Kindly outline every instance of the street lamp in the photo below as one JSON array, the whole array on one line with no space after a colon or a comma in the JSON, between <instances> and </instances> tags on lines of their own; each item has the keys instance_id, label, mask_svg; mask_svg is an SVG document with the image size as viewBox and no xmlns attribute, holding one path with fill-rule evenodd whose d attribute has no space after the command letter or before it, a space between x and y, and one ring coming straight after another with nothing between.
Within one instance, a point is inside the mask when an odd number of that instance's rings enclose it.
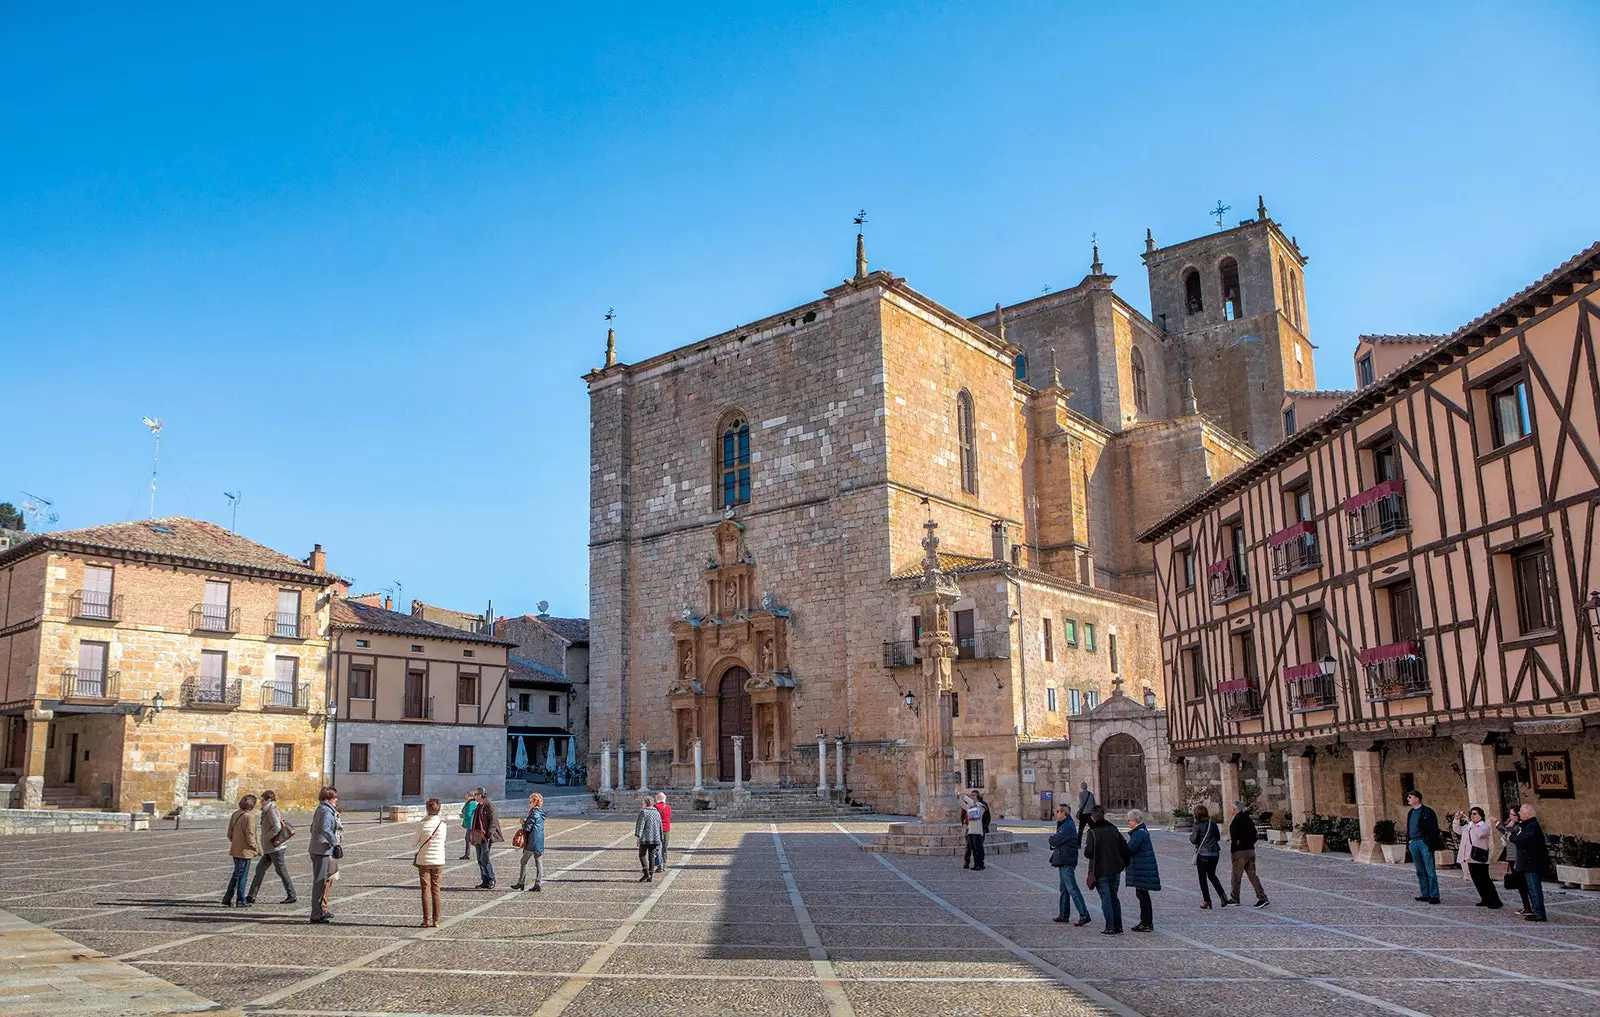
<instances>
[{"instance_id":1,"label":"street lamp","mask_svg":"<svg viewBox=\"0 0 1600 1017\"><path fill-rule=\"evenodd\" d=\"M1600 590L1590 592L1586 607L1592 616L1591 626L1591 630L1600 635Z\"/></svg>"},{"instance_id":2,"label":"street lamp","mask_svg":"<svg viewBox=\"0 0 1600 1017\"><path fill-rule=\"evenodd\" d=\"M913 692L909 690L904 693L904 702L906 706L914 712L918 712L918 707L917 698Z\"/></svg>"}]
</instances>

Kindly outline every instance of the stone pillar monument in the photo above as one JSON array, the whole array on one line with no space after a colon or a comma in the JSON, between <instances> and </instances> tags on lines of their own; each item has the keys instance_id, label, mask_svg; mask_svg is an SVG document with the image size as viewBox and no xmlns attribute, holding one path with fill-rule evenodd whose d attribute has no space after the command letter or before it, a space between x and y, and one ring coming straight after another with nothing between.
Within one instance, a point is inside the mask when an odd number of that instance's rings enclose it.
<instances>
[{"instance_id":1,"label":"stone pillar monument","mask_svg":"<svg viewBox=\"0 0 1600 1017\"><path fill-rule=\"evenodd\" d=\"M950 607L961 598L960 587L941 570L938 557L937 523L930 518L925 524L923 575L911 592L911 599L920 606L923 629L920 640L922 685L920 703L922 764L919 792L919 817L926 823L950 823L958 816L957 779L951 735L953 661L957 651L950 624Z\"/></svg>"},{"instance_id":2,"label":"stone pillar monument","mask_svg":"<svg viewBox=\"0 0 1600 1017\"><path fill-rule=\"evenodd\" d=\"M1293 850L1306 850L1305 834L1298 827L1308 818L1313 808L1311 758L1305 755L1286 755L1286 769L1291 813L1296 828L1291 832L1287 847Z\"/></svg>"},{"instance_id":3,"label":"stone pillar monument","mask_svg":"<svg viewBox=\"0 0 1600 1017\"><path fill-rule=\"evenodd\" d=\"M844 774L844 737L840 735L835 737L835 790L842 795L845 791Z\"/></svg>"},{"instance_id":4,"label":"stone pillar monument","mask_svg":"<svg viewBox=\"0 0 1600 1017\"><path fill-rule=\"evenodd\" d=\"M1492 814L1499 797L1498 778L1493 744L1477 743L1462 744L1462 749L1467 795L1467 807L1476 806L1483 809L1492 823L1497 817Z\"/></svg>"},{"instance_id":5,"label":"stone pillar monument","mask_svg":"<svg viewBox=\"0 0 1600 1017\"><path fill-rule=\"evenodd\" d=\"M639 789L642 791L649 791L648 774L648 745L646 741L641 741L639 747L640 769L640 776Z\"/></svg>"},{"instance_id":6,"label":"stone pillar monument","mask_svg":"<svg viewBox=\"0 0 1600 1017\"><path fill-rule=\"evenodd\" d=\"M625 743L619 740L616 746L616 750L617 772L616 777L615 790L620 791L624 790L626 785L625 776Z\"/></svg>"},{"instance_id":7,"label":"stone pillar monument","mask_svg":"<svg viewBox=\"0 0 1600 1017\"><path fill-rule=\"evenodd\" d=\"M827 745L825 733L819 731L817 740L818 754L818 772L817 797L822 798L827 797L829 789L827 779Z\"/></svg>"},{"instance_id":8,"label":"stone pillar monument","mask_svg":"<svg viewBox=\"0 0 1600 1017\"><path fill-rule=\"evenodd\" d=\"M1359 850L1352 845L1354 861L1378 864L1385 864L1381 848L1377 843L1373 834L1375 824L1383 817L1383 792L1380 767L1381 759L1376 747L1354 750L1352 754L1359 827L1361 838Z\"/></svg>"},{"instance_id":9,"label":"stone pillar monument","mask_svg":"<svg viewBox=\"0 0 1600 1017\"><path fill-rule=\"evenodd\" d=\"M703 755L702 738L696 737L693 741L694 791L699 792L704 791L703 780Z\"/></svg>"},{"instance_id":10,"label":"stone pillar monument","mask_svg":"<svg viewBox=\"0 0 1600 1017\"><path fill-rule=\"evenodd\" d=\"M1229 755L1222 758L1220 765L1220 810L1225 822L1231 821L1235 802L1241 798L1240 766L1236 756Z\"/></svg>"},{"instance_id":11,"label":"stone pillar monument","mask_svg":"<svg viewBox=\"0 0 1600 1017\"><path fill-rule=\"evenodd\" d=\"M602 747L600 792L608 792L612 791L611 776L611 745L610 741L603 741Z\"/></svg>"},{"instance_id":12,"label":"stone pillar monument","mask_svg":"<svg viewBox=\"0 0 1600 1017\"><path fill-rule=\"evenodd\" d=\"M731 739L733 743L734 757L734 788L735 792L744 790L743 781L743 751L742 744L744 739L742 735L734 735Z\"/></svg>"}]
</instances>

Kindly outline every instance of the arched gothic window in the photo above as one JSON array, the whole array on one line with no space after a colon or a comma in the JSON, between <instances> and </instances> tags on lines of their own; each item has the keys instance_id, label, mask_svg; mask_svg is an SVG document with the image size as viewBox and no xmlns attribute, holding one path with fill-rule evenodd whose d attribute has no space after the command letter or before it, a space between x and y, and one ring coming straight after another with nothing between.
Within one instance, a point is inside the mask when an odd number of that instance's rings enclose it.
<instances>
[{"instance_id":1,"label":"arched gothic window","mask_svg":"<svg viewBox=\"0 0 1600 1017\"><path fill-rule=\"evenodd\" d=\"M1291 302L1289 278L1288 272L1284 258L1280 255L1278 259L1279 277L1280 275L1281 304L1288 312L1287 316L1292 320L1293 312L1289 306Z\"/></svg>"},{"instance_id":2,"label":"arched gothic window","mask_svg":"<svg viewBox=\"0 0 1600 1017\"><path fill-rule=\"evenodd\" d=\"M1016 380L1027 381L1027 358L1025 354L1018 354L1014 360L1014 376Z\"/></svg>"},{"instance_id":3,"label":"arched gothic window","mask_svg":"<svg viewBox=\"0 0 1600 1017\"><path fill-rule=\"evenodd\" d=\"M741 415L728 418L721 433L720 470L720 482L723 508L747 504L750 500L750 432L748 423Z\"/></svg>"},{"instance_id":4,"label":"arched gothic window","mask_svg":"<svg viewBox=\"0 0 1600 1017\"><path fill-rule=\"evenodd\" d=\"M1297 328L1303 329L1301 297L1300 296L1300 281L1297 273L1291 268L1289 277L1290 281L1290 298L1294 321Z\"/></svg>"},{"instance_id":5,"label":"arched gothic window","mask_svg":"<svg viewBox=\"0 0 1600 1017\"><path fill-rule=\"evenodd\" d=\"M1183 279L1185 294L1185 303L1188 314L1197 314L1203 312L1203 301L1201 291L1201 283L1198 270L1190 268L1184 271Z\"/></svg>"},{"instance_id":6,"label":"arched gothic window","mask_svg":"<svg viewBox=\"0 0 1600 1017\"><path fill-rule=\"evenodd\" d=\"M1218 264L1223 302L1225 320L1236 320L1244 316L1237 263L1232 257L1226 257Z\"/></svg>"},{"instance_id":7,"label":"arched gothic window","mask_svg":"<svg viewBox=\"0 0 1600 1017\"><path fill-rule=\"evenodd\" d=\"M1140 413L1148 413L1147 386L1146 369L1141 351L1135 346L1131 355L1133 395L1136 408Z\"/></svg>"},{"instance_id":8,"label":"arched gothic window","mask_svg":"<svg viewBox=\"0 0 1600 1017\"><path fill-rule=\"evenodd\" d=\"M962 490L969 494L976 494L978 486L976 454L975 416L972 397L968 391L962 389L957 398L957 422Z\"/></svg>"}]
</instances>

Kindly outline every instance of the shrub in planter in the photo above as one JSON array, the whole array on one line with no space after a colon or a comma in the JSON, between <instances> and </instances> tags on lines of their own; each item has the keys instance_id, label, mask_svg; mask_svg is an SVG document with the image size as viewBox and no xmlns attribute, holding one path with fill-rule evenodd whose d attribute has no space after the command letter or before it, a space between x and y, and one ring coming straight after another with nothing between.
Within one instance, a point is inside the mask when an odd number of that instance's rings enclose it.
<instances>
[{"instance_id":1,"label":"shrub in planter","mask_svg":"<svg viewBox=\"0 0 1600 1017\"><path fill-rule=\"evenodd\" d=\"M1175 808L1172 813L1174 822L1174 828L1179 830L1192 829L1193 825L1193 814L1189 810L1182 808Z\"/></svg>"},{"instance_id":2,"label":"shrub in planter","mask_svg":"<svg viewBox=\"0 0 1600 1017\"><path fill-rule=\"evenodd\" d=\"M1299 829L1306 837L1306 850L1310 853L1321 854L1325 849L1328 835L1333 829L1333 823L1331 819L1312 813L1299 825Z\"/></svg>"},{"instance_id":3,"label":"shrub in planter","mask_svg":"<svg viewBox=\"0 0 1600 1017\"><path fill-rule=\"evenodd\" d=\"M1563 836L1560 841L1559 859L1561 863L1556 866L1558 879L1561 883L1586 889L1600 888L1600 844L1576 836Z\"/></svg>"},{"instance_id":4,"label":"shrub in planter","mask_svg":"<svg viewBox=\"0 0 1600 1017\"><path fill-rule=\"evenodd\" d=\"M1406 853L1405 845L1397 843L1398 837L1397 825L1394 820L1379 820L1374 826L1373 839L1380 845L1386 862L1396 864L1404 861Z\"/></svg>"}]
</instances>

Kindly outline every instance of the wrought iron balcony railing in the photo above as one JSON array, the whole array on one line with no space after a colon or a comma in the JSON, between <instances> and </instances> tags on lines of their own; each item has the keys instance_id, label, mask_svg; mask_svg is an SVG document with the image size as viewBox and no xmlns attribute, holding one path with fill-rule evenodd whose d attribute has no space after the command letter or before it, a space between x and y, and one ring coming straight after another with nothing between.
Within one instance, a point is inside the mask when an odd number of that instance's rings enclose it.
<instances>
[{"instance_id":1,"label":"wrought iron balcony railing","mask_svg":"<svg viewBox=\"0 0 1600 1017\"><path fill-rule=\"evenodd\" d=\"M1250 593L1250 584L1244 555L1231 555L1211 564L1207 568L1207 581L1210 600L1214 604L1221 604Z\"/></svg>"},{"instance_id":2,"label":"wrought iron balcony railing","mask_svg":"<svg viewBox=\"0 0 1600 1017\"><path fill-rule=\"evenodd\" d=\"M882 663L885 668L907 668L917 666L920 656L919 649L916 641L908 640L901 641L884 641L882 652Z\"/></svg>"},{"instance_id":3,"label":"wrought iron balcony railing","mask_svg":"<svg viewBox=\"0 0 1600 1017\"><path fill-rule=\"evenodd\" d=\"M80 589L69 594L69 616L75 619L116 622L121 620L123 596L116 594Z\"/></svg>"},{"instance_id":4,"label":"wrought iron balcony railing","mask_svg":"<svg viewBox=\"0 0 1600 1017\"><path fill-rule=\"evenodd\" d=\"M199 604L192 608L190 614L190 626L192 630L228 633L235 633L239 631L240 612L238 608L231 609L218 605Z\"/></svg>"},{"instance_id":5,"label":"wrought iron balcony railing","mask_svg":"<svg viewBox=\"0 0 1600 1017\"><path fill-rule=\"evenodd\" d=\"M181 702L184 707L223 709L237 708L241 701L241 680L202 676L194 676L186 679L181 688Z\"/></svg>"},{"instance_id":6,"label":"wrought iron balcony railing","mask_svg":"<svg viewBox=\"0 0 1600 1017\"><path fill-rule=\"evenodd\" d=\"M1285 668L1283 672L1289 695L1289 708L1291 713L1302 713L1335 707L1336 701L1336 688L1330 664L1314 662Z\"/></svg>"},{"instance_id":7,"label":"wrought iron balcony railing","mask_svg":"<svg viewBox=\"0 0 1600 1017\"><path fill-rule=\"evenodd\" d=\"M117 699L120 671L97 668L68 667L62 670L61 699Z\"/></svg>"},{"instance_id":8,"label":"wrought iron balcony railing","mask_svg":"<svg viewBox=\"0 0 1600 1017\"><path fill-rule=\"evenodd\" d=\"M1425 663L1420 644L1414 641L1406 641L1359 651L1358 658L1365 673L1366 697L1370 703L1428 695L1431 690Z\"/></svg>"},{"instance_id":9,"label":"wrought iron balcony railing","mask_svg":"<svg viewBox=\"0 0 1600 1017\"><path fill-rule=\"evenodd\" d=\"M278 682L274 680L263 682L261 694L261 704L263 709L302 711L308 708L309 683Z\"/></svg>"},{"instance_id":10,"label":"wrought iron balcony railing","mask_svg":"<svg viewBox=\"0 0 1600 1017\"><path fill-rule=\"evenodd\" d=\"M1009 629L976 632L969 636L957 639L957 660L990 659L1009 659L1011 655L1010 636Z\"/></svg>"},{"instance_id":11,"label":"wrought iron balcony railing","mask_svg":"<svg viewBox=\"0 0 1600 1017\"><path fill-rule=\"evenodd\" d=\"M1320 546L1314 524L1308 520L1295 524L1269 537L1268 542L1272 558L1272 574L1274 579L1285 579L1321 566Z\"/></svg>"},{"instance_id":12,"label":"wrought iron balcony railing","mask_svg":"<svg viewBox=\"0 0 1600 1017\"><path fill-rule=\"evenodd\" d=\"M1352 550L1368 547L1392 536L1410 531L1410 522L1406 504L1403 479L1397 478L1377 485L1346 500L1341 506L1346 515L1347 546Z\"/></svg>"},{"instance_id":13,"label":"wrought iron balcony railing","mask_svg":"<svg viewBox=\"0 0 1600 1017\"><path fill-rule=\"evenodd\" d=\"M292 639L305 639L315 634L315 627L308 616L293 613L273 611L265 615L263 631L269 638Z\"/></svg>"},{"instance_id":14,"label":"wrought iron balcony railing","mask_svg":"<svg viewBox=\"0 0 1600 1017\"><path fill-rule=\"evenodd\" d=\"M403 711L403 719L431 719L433 715L433 708L434 696L421 697L408 696L404 698Z\"/></svg>"},{"instance_id":15,"label":"wrought iron balcony railing","mask_svg":"<svg viewBox=\"0 0 1600 1017\"><path fill-rule=\"evenodd\" d=\"M1253 679L1246 678L1231 680L1220 684L1219 688L1222 698L1223 717L1231 722L1259 717L1262 713L1262 700L1257 682Z\"/></svg>"}]
</instances>

